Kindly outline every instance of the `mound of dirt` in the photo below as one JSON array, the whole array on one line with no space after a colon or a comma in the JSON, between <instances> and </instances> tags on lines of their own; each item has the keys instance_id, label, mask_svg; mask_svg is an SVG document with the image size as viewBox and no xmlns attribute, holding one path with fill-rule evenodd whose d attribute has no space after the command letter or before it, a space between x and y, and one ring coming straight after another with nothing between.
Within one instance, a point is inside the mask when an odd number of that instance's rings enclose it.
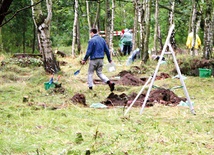
<instances>
[{"instance_id":1,"label":"mound of dirt","mask_svg":"<svg viewBox=\"0 0 214 155\"><path fill-rule=\"evenodd\" d=\"M163 88L161 89L153 90L151 91L148 99L146 105L147 107L152 106L156 103L157 103L169 106L175 106L179 104L181 100L185 102L186 100L185 98L181 98L179 97L173 92L167 89L163 89ZM104 101L100 102L108 106L129 106L133 101L136 98L137 94L135 93L130 94L130 96L127 95L123 93L124 94L119 95L112 93L107 97L106 101ZM133 107L137 107L142 106L146 94L141 94L135 102L133 106Z\"/></svg>"},{"instance_id":2,"label":"mound of dirt","mask_svg":"<svg viewBox=\"0 0 214 155\"><path fill-rule=\"evenodd\" d=\"M180 101L184 101L185 103L186 99L185 98L181 98L177 96L174 92L169 90L170 89L165 89L161 88L163 89L159 89L151 91L150 94L149 98L147 102L155 102L166 105L175 105L179 104Z\"/></svg>"},{"instance_id":3,"label":"mound of dirt","mask_svg":"<svg viewBox=\"0 0 214 155\"><path fill-rule=\"evenodd\" d=\"M83 94L78 93L74 95L70 100L75 104L80 104L84 106L87 106L86 101L85 95Z\"/></svg>"},{"instance_id":4,"label":"mound of dirt","mask_svg":"<svg viewBox=\"0 0 214 155\"><path fill-rule=\"evenodd\" d=\"M123 93L119 95L112 93L107 97L107 98L106 100L101 102L101 103L106 105L109 106L122 106L126 105L126 104L128 100L128 96L124 93Z\"/></svg>"},{"instance_id":5,"label":"mound of dirt","mask_svg":"<svg viewBox=\"0 0 214 155\"><path fill-rule=\"evenodd\" d=\"M157 75L155 79L155 80L159 80L166 79L171 77L169 74L165 73L160 73L160 75Z\"/></svg>"},{"instance_id":6,"label":"mound of dirt","mask_svg":"<svg viewBox=\"0 0 214 155\"><path fill-rule=\"evenodd\" d=\"M136 78L136 77L129 73L126 74L120 78L120 79L117 83L117 84L124 85L133 86L137 86L144 85L145 82L140 79L141 78Z\"/></svg>"},{"instance_id":7,"label":"mound of dirt","mask_svg":"<svg viewBox=\"0 0 214 155\"><path fill-rule=\"evenodd\" d=\"M118 76L122 77L129 73L129 74L134 75L130 72L132 71L122 70L124 71L119 72Z\"/></svg>"}]
</instances>

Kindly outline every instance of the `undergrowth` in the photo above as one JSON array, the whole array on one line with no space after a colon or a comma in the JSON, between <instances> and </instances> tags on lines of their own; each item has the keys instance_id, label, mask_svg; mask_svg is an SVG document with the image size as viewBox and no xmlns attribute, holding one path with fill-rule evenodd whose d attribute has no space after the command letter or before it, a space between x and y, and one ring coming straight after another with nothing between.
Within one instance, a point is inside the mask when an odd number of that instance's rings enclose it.
<instances>
[{"instance_id":1,"label":"undergrowth","mask_svg":"<svg viewBox=\"0 0 214 155\"><path fill-rule=\"evenodd\" d=\"M87 65L81 69L80 75L75 76L73 73L80 68L80 64L81 56L75 59L69 57L57 59L67 61L67 65L61 67L61 77L59 81L65 90L62 94L51 90L44 90L44 82L48 82L51 76L45 73L43 67L33 66L28 66L22 67L13 63L7 63L0 68L0 154L38 154L85 155L87 149L94 155L108 155L113 154L117 155L168 154L178 155L183 154L213 154L214 146L214 102L213 104L214 96L214 78L205 78L186 76L185 84L197 115L193 115L188 107L179 106L173 107L156 104L152 107L144 109L142 115L139 114L141 107L137 108L131 108L128 114L124 116L125 108L117 107L106 109L95 109L78 105L72 103L71 98L77 93L85 94L87 106L102 101L111 93L107 85L102 84L96 85L93 91L88 90L87 81ZM120 62L115 56L113 59L116 65L116 72L108 72L105 65L103 71L108 77L113 78L122 70L128 70L133 66L140 66L144 68L143 72L135 76L148 78L153 74L158 62L150 60L146 65L137 60L130 66L126 66L126 61L127 57L119 57ZM155 81L155 85L166 88L170 88L181 85L180 80L175 78L166 79ZM116 85L114 93L119 94L124 93L129 94L134 92L138 93L141 90L142 86L133 87ZM175 76L172 72L174 65L169 58L167 64L161 65L158 73L163 72L169 73L171 77ZM179 96L185 96L183 89L175 89L174 92ZM7 56L1 56L2 60L7 61ZM94 74L95 79L99 78ZM58 75L54 75L55 80ZM106 58L104 63L107 64Z\"/></svg>"}]
</instances>

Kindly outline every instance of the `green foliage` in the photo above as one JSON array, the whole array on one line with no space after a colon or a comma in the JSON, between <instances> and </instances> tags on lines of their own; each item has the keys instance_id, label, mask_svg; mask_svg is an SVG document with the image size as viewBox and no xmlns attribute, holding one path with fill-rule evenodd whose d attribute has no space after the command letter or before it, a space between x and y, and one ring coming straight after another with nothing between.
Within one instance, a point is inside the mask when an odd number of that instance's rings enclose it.
<instances>
[{"instance_id":1,"label":"green foliage","mask_svg":"<svg viewBox=\"0 0 214 155\"><path fill-rule=\"evenodd\" d=\"M25 50L24 52L24 46L28 47L32 47L32 42L34 34L34 27L32 18L32 14L30 9L25 9L17 14L11 21L2 27L2 32L3 42L4 48L6 52L15 53L15 52L19 53L26 52ZM10 7L10 10L14 10L8 16L7 14L7 19L12 17L13 14L17 11L28 5L30 5L30 1L26 0L20 0L18 1L13 1Z\"/></svg>"},{"instance_id":2,"label":"green foliage","mask_svg":"<svg viewBox=\"0 0 214 155\"><path fill-rule=\"evenodd\" d=\"M3 43L5 51L11 53L31 53L34 42L34 37L37 38L34 34L34 24L32 18L32 13L30 8L25 10L18 13L15 18L5 25L2 28ZM74 13L74 0L57 0L53 2L53 14L51 24L51 39L53 47L70 46L72 42ZM176 43L181 46L185 45L186 37L188 33L189 25L189 20L191 13L191 1L175 1L175 14L174 19L176 32L175 35ZM121 30L127 28L133 28L134 20L134 7L132 1L115 1L115 7L114 30ZM88 39L88 33L89 29L86 14L86 5L85 0L79 0L79 10L78 10L80 29L80 37L81 43L87 43ZM164 40L168 32L169 25L168 20L170 6L168 0L163 1L159 2L159 21L161 33L163 40ZM21 0L17 1L13 1L10 7L10 10L15 10L10 14L5 17L8 19L17 11L30 4L30 0ZM106 14L105 7L105 1L100 1L100 16L98 20L98 25L100 30L105 30L105 18ZM153 45L154 27L155 23L154 12L154 1L152 1L151 15L150 42L150 49ZM90 17L92 24L94 21L97 10L97 1L89 1L90 9ZM114 45L118 48L118 38L114 37ZM203 39L203 29L199 31L199 36ZM206 3L199 3L201 8L206 7ZM42 5L43 9L46 9L45 2L43 0ZM37 50L37 45L35 45L35 46ZM204 18L202 15L202 19Z\"/></svg>"}]
</instances>

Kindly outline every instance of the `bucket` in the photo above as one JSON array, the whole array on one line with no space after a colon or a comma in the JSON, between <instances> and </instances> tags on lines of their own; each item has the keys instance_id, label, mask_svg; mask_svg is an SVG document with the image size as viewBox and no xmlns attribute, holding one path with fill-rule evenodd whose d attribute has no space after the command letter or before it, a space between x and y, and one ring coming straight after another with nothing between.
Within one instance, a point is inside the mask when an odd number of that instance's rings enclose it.
<instances>
[{"instance_id":1,"label":"bucket","mask_svg":"<svg viewBox=\"0 0 214 155\"><path fill-rule=\"evenodd\" d=\"M116 70L115 65L114 63L109 63L107 66L108 71L111 72L115 71Z\"/></svg>"},{"instance_id":2,"label":"bucket","mask_svg":"<svg viewBox=\"0 0 214 155\"><path fill-rule=\"evenodd\" d=\"M199 77L206 78L207 77L211 77L211 69L201 68L199 68Z\"/></svg>"},{"instance_id":3,"label":"bucket","mask_svg":"<svg viewBox=\"0 0 214 155\"><path fill-rule=\"evenodd\" d=\"M54 88L55 87L54 83L45 82L44 84L45 90L47 90L51 88Z\"/></svg>"}]
</instances>

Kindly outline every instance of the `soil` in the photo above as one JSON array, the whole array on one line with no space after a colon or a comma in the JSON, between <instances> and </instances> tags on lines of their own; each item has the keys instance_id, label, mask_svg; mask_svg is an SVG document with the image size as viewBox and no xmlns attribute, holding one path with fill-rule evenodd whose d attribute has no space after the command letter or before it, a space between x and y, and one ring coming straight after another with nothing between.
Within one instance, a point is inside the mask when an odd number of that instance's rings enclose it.
<instances>
[{"instance_id":1,"label":"soil","mask_svg":"<svg viewBox=\"0 0 214 155\"><path fill-rule=\"evenodd\" d=\"M148 107L152 106L157 103L158 104L160 104L168 106L175 106L179 104L181 100L182 101L186 102L186 98L181 98L179 97L173 92L171 90L162 88L163 89L152 90L146 103L146 107ZM119 95L112 93L105 99L107 100L100 102L108 106L129 106L135 99L137 95L136 93L133 93L129 95L129 96L123 93L124 94ZM141 93L133 105L133 107L141 107L144 101L144 99L146 95L146 93Z\"/></svg>"},{"instance_id":2,"label":"soil","mask_svg":"<svg viewBox=\"0 0 214 155\"><path fill-rule=\"evenodd\" d=\"M82 94L78 93L74 95L70 100L75 104L80 104L84 106L87 106L86 102L86 98L84 94Z\"/></svg>"},{"instance_id":3,"label":"soil","mask_svg":"<svg viewBox=\"0 0 214 155\"><path fill-rule=\"evenodd\" d=\"M146 103L146 106L152 106L155 104L160 104L168 106L174 106L178 105L181 101L186 101L186 98L182 98L177 96L174 92L168 89L160 88L156 88L158 89L154 89L150 92L149 97ZM183 60L178 60L178 61L182 74L187 75L194 76L198 76L199 74L198 68L212 68L212 75L214 75L214 60L196 59L192 59L191 61L187 60L186 62ZM137 67L133 67L131 71L127 71L125 70L120 72L116 77L120 77L119 80L114 80L115 84L115 88L119 85L134 86L143 86L147 80L148 78L143 77L141 78L137 77L132 73L136 73L140 71L141 70ZM108 106L108 107L119 106L129 106L135 99L138 94L135 92L131 93L133 94L128 95L124 93L120 94L116 94L112 92L109 95L104 101L100 101L100 103L102 103ZM77 94L73 96L71 100L76 104L78 103L82 104L86 107L86 100L83 94ZM145 93L140 94L138 98L135 102L133 106L134 107L138 107L143 105L144 99L146 95L146 91ZM155 80L164 80L162 79L170 78L170 75L165 73L159 73L161 74L157 75ZM103 84L103 82L99 80L94 80L95 85L96 84ZM177 73L176 69L173 71Z\"/></svg>"},{"instance_id":4,"label":"soil","mask_svg":"<svg viewBox=\"0 0 214 155\"><path fill-rule=\"evenodd\" d=\"M173 106L177 105L181 101L187 101L185 100L187 99L178 97L175 93L168 89L161 88L157 89L150 92L150 95L147 101L146 106L152 106L156 103L157 103L169 106ZM104 104L110 107L117 106L129 106L137 96L137 93L133 93L129 95L125 94L126 93L119 94L119 95L112 92L109 95L104 101L100 101L100 103ZM118 85L135 86L142 86L144 85L147 78L139 78L134 76L131 72L127 71L123 71L118 74L118 76L122 77L117 81L113 81L116 83L116 88ZM86 105L86 100L84 95L82 94L75 94L71 99L75 104L79 103L84 105L85 107ZM146 95L146 91L145 93L140 94L138 98L135 102L133 106L134 107L138 107L143 105L144 99ZM156 76L156 80L160 80L171 77L168 74L164 73L160 73L160 75ZM97 80L96 80L96 84L103 84Z\"/></svg>"}]
</instances>

